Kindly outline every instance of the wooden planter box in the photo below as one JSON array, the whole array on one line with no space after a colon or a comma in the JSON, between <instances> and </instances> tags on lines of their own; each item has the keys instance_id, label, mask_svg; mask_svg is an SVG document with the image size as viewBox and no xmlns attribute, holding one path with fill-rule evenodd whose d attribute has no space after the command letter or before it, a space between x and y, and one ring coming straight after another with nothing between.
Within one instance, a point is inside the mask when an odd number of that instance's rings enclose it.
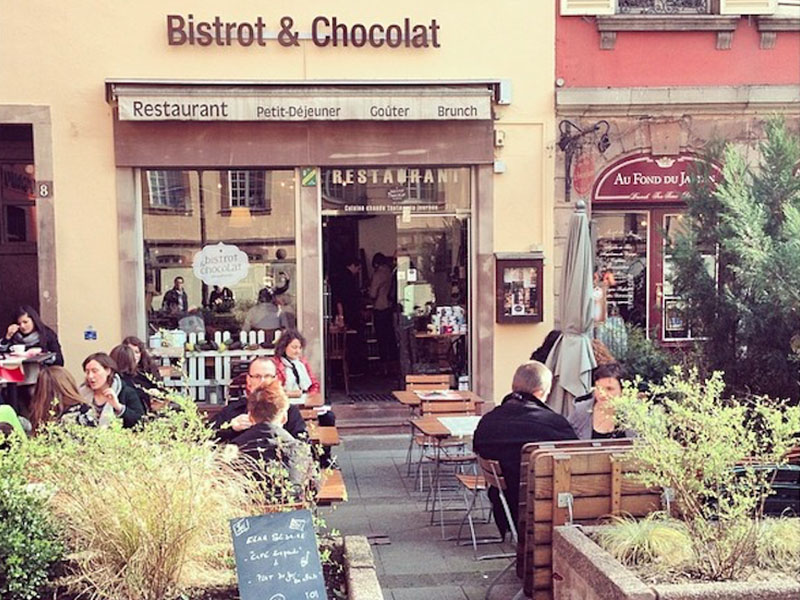
<instances>
[{"instance_id":1,"label":"wooden planter box","mask_svg":"<svg viewBox=\"0 0 800 600\"><path fill-rule=\"evenodd\" d=\"M644 582L588 537L587 533L596 531L599 527L588 527L582 528L567 526L554 529L552 545L553 559L553 600L781 600L797 600L800 596L800 583L779 581L751 582L720 582L652 585Z\"/></svg>"}]
</instances>

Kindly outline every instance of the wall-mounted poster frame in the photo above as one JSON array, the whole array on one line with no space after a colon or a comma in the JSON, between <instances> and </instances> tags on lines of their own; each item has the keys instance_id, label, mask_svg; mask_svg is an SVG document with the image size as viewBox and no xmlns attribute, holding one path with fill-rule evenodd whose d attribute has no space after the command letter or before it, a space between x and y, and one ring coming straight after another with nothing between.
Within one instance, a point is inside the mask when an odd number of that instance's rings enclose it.
<instances>
[{"instance_id":1,"label":"wall-mounted poster frame","mask_svg":"<svg viewBox=\"0 0 800 600\"><path fill-rule=\"evenodd\" d=\"M496 254L496 323L535 323L543 321L543 257L538 253L527 253L523 254Z\"/></svg>"}]
</instances>

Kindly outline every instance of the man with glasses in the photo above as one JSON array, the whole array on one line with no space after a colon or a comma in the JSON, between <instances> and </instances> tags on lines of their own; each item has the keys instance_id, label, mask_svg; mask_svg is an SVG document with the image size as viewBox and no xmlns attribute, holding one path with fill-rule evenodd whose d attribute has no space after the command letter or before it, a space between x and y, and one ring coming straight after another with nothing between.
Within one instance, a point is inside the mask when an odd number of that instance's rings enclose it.
<instances>
[{"instance_id":1,"label":"man with glasses","mask_svg":"<svg viewBox=\"0 0 800 600\"><path fill-rule=\"evenodd\" d=\"M252 427L253 423L247 411L247 398L263 384L269 384L276 379L276 366L269 357L257 357L250 363L247 374L244 397L230 401L226 407L217 415L212 424L217 440L225 442L232 442L238 435ZM297 405L290 405L284 429L296 438L306 434L305 423Z\"/></svg>"}]
</instances>

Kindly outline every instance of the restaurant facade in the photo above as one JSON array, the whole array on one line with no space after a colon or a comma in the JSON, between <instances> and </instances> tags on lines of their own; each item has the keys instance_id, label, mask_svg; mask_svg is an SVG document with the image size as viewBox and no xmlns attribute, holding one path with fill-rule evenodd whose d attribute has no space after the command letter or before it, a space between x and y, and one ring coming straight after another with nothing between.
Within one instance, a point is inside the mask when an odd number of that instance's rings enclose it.
<instances>
[{"instance_id":1,"label":"restaurant facade","mask_svg":"<svg viewBox=\"0 0 800 600\"><path fill-rule=\"evenodd\" d=\"M113 347L126 335L148 336L174 327L185 313L203 318L205 331L229 331L233 338L258 326L264 291L279 309L281 323L298 325L309 341L307 353L316 371L325 372L325 333L337 317L337 289L352 257L357 260L359 284L368 287L376 253L392 258L397 344L411 359L406 372L427 372L438 365L458 382L489 398L507 389L515 366L525 360L553 325L553 212L555 149L553 93L555 4L547 2L492 6L472 1L451 6L419 2L374 6L348 1L323 10L318 3L239 3L235 8L202 1L183 10L147 0L133 8L120 4L70 6L47 2L34 13L24 4L4 2L0 62L4 76L0 98L0 160L3 170L0 269L4 291L3 319L17 304L32 303L58 332L69 369L76 373L84 356ZM30 43L33 28L44 43ZM376 358L368 345L364 359ZM497 262L507 266L497 278Z\"/></svg>"}]
</instances>

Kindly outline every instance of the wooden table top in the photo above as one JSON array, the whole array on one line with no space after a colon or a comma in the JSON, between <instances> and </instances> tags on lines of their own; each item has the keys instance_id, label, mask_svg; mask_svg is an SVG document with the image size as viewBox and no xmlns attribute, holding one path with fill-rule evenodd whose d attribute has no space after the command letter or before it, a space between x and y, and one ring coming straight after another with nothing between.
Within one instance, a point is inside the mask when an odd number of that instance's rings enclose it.
<instances>
[{"instance_id":1,"label":"wooden table top","mask_svg":"<svg viewBox=\"0 0 800 600\"><path fill-rule=\"evenodd\" d=\"M415 339L452 339L461 337L466 335L465 333L457 332L445 333L439 334L424 332L415 332Z\"/></svg>"},{"instance_id":2,"label":"wooden table top","mask_svg":"<svg viewBox=\"0 0 800 600\"><path fill-rule=\"evenodd\" d=\"M452 436L451 431L441 421L439 417L446 415L425 415L425 416L414 418L409 421L412 427L424 435L435 438L442 439ZM447 416L459 417L468 415L456 414Z\"/></svg>"},{"instance_id":3,"label":"wooden table top","mask_svg":"<svg viewBox=\"0 0 800 600\"><path fill-rule=\"evenodd\" d=\"M347 501L348 497L346 488L342 473L338 470L331 470L324 474L319 492L317 496L317 503L321 505L328 505L336 502Z\"/></svg>"},{"instance_id":4,"label":"wooden table top","mask_svg":"<svg viewBox=\"0 0 800 600\"><path fill-rule=\"evenodd\" d=\"M307 394L303 397L299 398L289 398L290 404L296 405L302 408L310 408L323 406L324 402L324 399L321 393L317 392L312 394ZM299 402L302 398L303 402Z\"/></svg>"},{"instance_id":5,"label":"wooden table top","mask_svg":"<svg viewBox=\"0 0 800 600\"><path fill-rule=\"evenodd\" d=\"M340 444L340 440L337 428L334 426L320 426L313 422L307 423L307 427L309 438L312 442L320 443L324 446L335 446Z\"/></svg>"},{"instance_id":6,"label":"wooden table top","mask_svg":"<svg viewBox=\"0 0 800 600\"><path fill-rule=\"evenodd\" d=\"M472 401L478 405L485 401L472 391L468 391L448 390L459 395L459 399L444 398L431 400L425 400L425 402L447 403L448 402L460 403L466 401ZM399 402L407 406L414 407L420 406L424 401L417 395L416 391L408 390L392 391L392 393ZM421 392L431 392L435 390L418 390Z\"/></svg>"}]
</instances>

